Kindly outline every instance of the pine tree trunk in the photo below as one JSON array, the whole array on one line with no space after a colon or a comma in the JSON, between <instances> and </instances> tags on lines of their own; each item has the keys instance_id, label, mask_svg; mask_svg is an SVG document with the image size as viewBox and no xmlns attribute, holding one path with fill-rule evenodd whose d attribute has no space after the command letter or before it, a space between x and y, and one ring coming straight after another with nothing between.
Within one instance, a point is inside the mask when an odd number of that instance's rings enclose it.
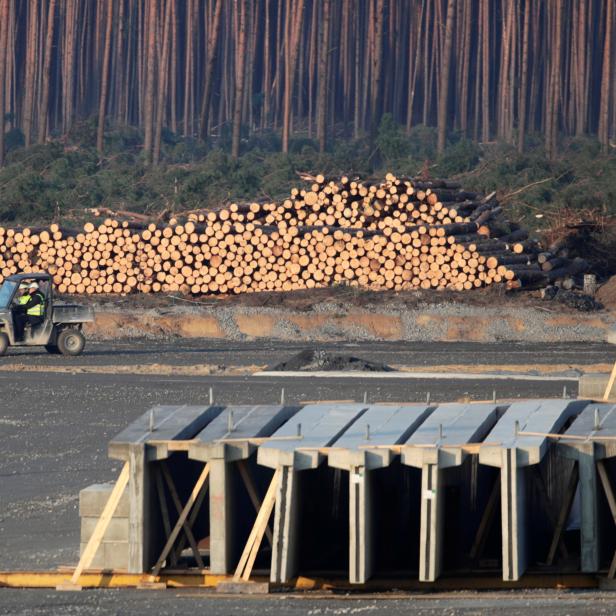
<instances>
[{"instance_id":1,"label":"pine tree trunk","mask_svg":"<svg viewBox=\"0 0 616 616\"><path fill-rule=\"evenodd\" d=\"M43 67L42 84L41 103L39 112L38 133L38 143L41 144L45 142L47 133L47 124L49 101L49 86L53 39L54 33L56 0L49 0L48 14L47 19L47 29L45 42L44 63Z\"/></svg>"},{"instance_id":2,"label":"pine tree trunk","mask_svg":"<svg viewBox=\"0 0 616 616\"><path fill-rule=\"evenodd\" d=\"M489 37L489 0L481 0L482 4L483 21L481 27L482 68L482 107L483 111L482 122L482 140L485 144L490 138L490 60Z\"/></svg>"},{"instance_id":3,"label":"pine tree trunk","mask_svg":"<svg viewBox=\"0 0 616 616\"><path fill-rule=\"evenodd\" d=\"M518 151L522 153L525 147L526 119L527 108L526 104L527 98L527 94L529 37L531 0L525 0L522 50L521 67L521 83L519 97L518 113L519 117L518 126Z\"/></svg>"},{"instance_id":4,"label":"pine tree trunk","mask_svg":"<svg viewBox=\"0 0 616 616\"><path fill-rule=\"evenodd\" d=\"M0 168L4 163L4 138L5 128L6 100L5 96L6 90L7 60L7 56L9 21L9 0L0 0Z\"/></svg>"},{"instance_id":5,"label":"pine tree trunk","mask_svg":"<svg viewBox=\"0 0 616 616\"><path fill-rule=\"evenodd\" d=\"M163 122L165 109L164 104L166 96L168 79L167 77L169 61L169 53L171 33L171 11L172 0L167 0L165 9L165 13L161 61L159 66L158 77L157 99L154 142L153 147L153 164L158 165L160 158L160 154Z\"/></svg>"},{"instance_id":6,"label":"pine tree trunk","mask_svg":"<svg viewBox=\"0 0 616 616\"><path fill-rule=\"evenodd\" d=\"M148 0L148 6L149 10L148 21L146 32L147 38L147 55L145 76L146 80L146 87L144 99L144 155L146 163L150 163L152 159L153 133L154 89L155 71L156 37L156 31L158 6L158 0Z\"/></svg>"},{"instance_id":7,"label":"pine tree trunk","mask_svg":"<svg viewBox=\"0 0 616 616\"><path fill-rule=\"evenodd\" d=\"M437 152L442 153L445 148L447 133L447 118L449 91L450 69L454 22L454 0L448 0L446 19L445 40L443 52L441 79L438 106L438 129Z\"/></svg>"},{"instance_id":8,"label":"pine tree trunk","mask_svg":"<svg viewBox=\"0 0 616 616\"><path fill-rule=\"evenodd\" d=\"M607 153L609 145L609 113L610 91L612 44L612 39L613 31L612 27L613 15L613 6L614 0L607 0L607 5L605 23L605 32L603 50L603 55L601 87L598 136L601 143L603 152Z\"/></svg>"},{"instance_id":9,"label":"pine tree trunk","mask_svg":"<svg viewBox=\"0 0 616 616\"><path fill-rule=\"evenodd\" d=\"M113 22L113 2L109 1L107 4L107 9L103 63L102 66L98 116L97 137L97 149L100 154L103 154L104 140L105 119L107 103L107 96L109 88L110 59L111 55L111 37Z\"/></svg>"},{"instance_id":10,"label":"pine tree trunk","mask_svg":"<svg viewBox=\"0 0 616 616\"><path fill-rule=\"evenodd\" d=\"M244 73L246 38L246 28L247 0L234 0L234 9L239 18L239 29L237 33L237 43L235 57L236 62L235 73L235 84L231 155L233 159L239 158L240 144L243 100L245 77Z\"/></svg>"},{"instance_id":11,"label":"pine tree trunk","mask_svg":"<svg viewBox=\"0 0 616 616\"><path fill-rule=\"evenodd\" d=\"M37 29L38 13L36 3L32 2L27 7L28 32L26 46L26 75L25 92L23 104L23 114L22 123L24 135L25 146L29 147L32 141L32 127L35 87L36 63Z\"/></svg>"},{"instance_id":12,"label":"pine tree trunk","mask_svg":"<svg viewBox=\"0 0 616 616\"><path fill-rule=\"evenodd\" d=\"M290 36L290 48L288 51L285 66L286 70L285 81L282 144L282 151L287 154L289 142L292 100L299 47L300 35L304 5L304 0L297 0L289 16L292 26Z\"/></svg>"},{"instance_id":13,"label":"pine tree trunk","mask_svg":"<svg viewBox=\"0 0 616 616\"><path fill-rule=\"evenodd\" d=\"M375 141L382 112L383 88L383 74L382 65L383 51L384 7L384 0L376 0L375 11L375 26L372 71L371 110L371 117L370 132L371 144Z\"/></svg>"},{"instance_id":14,"label":"pine tree trunk","mask_svg":"<svg viewBox=\"0 0 616 616\"><path fill-rule=\"evenodd\" d=\"M319 149L322 153L326 148L327 100L327 81L329 57L329 29L330 7L330 0L323 0L322 5L323 14L322 19L322 31L320 40L318 73L317 82L318 91L317 102L317 137L319 144Z\"/></svg>"},{"instance_id":15,"label":"pine tree trunk","mask_svg":"<svg viewBox=\"0 0 616 616\"><path fill-rule=\"evenodd\" d=\"M200 135L203 140L207 137L208 123L208 115L211 102L213 77L221 23L222 5L223 0L216 0L212 24L209 32L207 46L207 60L204 79L204 89L200 113Z\"/></svg>"}]
</instances>

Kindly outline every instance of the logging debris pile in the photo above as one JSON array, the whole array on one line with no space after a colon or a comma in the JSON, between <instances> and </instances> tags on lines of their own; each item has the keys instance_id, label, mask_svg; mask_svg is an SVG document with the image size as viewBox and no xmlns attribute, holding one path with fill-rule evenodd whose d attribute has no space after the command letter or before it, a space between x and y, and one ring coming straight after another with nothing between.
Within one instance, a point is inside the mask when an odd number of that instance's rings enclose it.
<instances>
[{"instance_id":1,"label":"logging debris pile","mask_svg":"<svg viewBox=\"0 0 616 616\"><path fill-rule=\"evenodd\" d=\"M3 278L16 272L49 271L62 294L178 292L199 295L299 289L344 284L374 289L454 289L462 291L502 282L510 289L573 280L572 276L585 272L588 266L581 259L570 260L543 252L538 244L516 225L505 220L494 194L486 196L462 190L459 184L443 180L419 181L387 174L382 182L365 182L347 177L299 176L310 184L306 189L293 189L288 199L280 203L233 204L218 211L194 212L164 224L124 212L125 219L107 217L102 224L86 223L81 231L62 229L55 224L46 229L0 229L0 271Z\"/></svg>"}]
</instances>

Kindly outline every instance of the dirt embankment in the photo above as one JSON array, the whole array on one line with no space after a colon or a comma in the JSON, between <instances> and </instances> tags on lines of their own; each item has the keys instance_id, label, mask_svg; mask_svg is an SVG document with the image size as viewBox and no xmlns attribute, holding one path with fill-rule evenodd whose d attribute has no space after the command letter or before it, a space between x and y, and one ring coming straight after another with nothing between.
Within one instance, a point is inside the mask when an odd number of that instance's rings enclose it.
<instances>
[{"instance_id":1,"label":"dirt embankment","mask_svg":"<svg viewBox=\"0 0 616 616\"><path fill-rule=\"evenodd\" d=\"M454 294L383 294L334 289L286 294L256 294L241 298L228 298L199 302L171 297L132 296L111 300L95 307L97 316L95 323L87 328L90 337L102 340L137 337L162 338L222 338L231 340L266 339L320 341L349 340L468 341L494 342L501 341L602 341L616 322L616 315L608 310L589 313L582 313L542 301L532 294L504 296L495 293L466 293L463 302Z\"/></svg>"}]
</instances>

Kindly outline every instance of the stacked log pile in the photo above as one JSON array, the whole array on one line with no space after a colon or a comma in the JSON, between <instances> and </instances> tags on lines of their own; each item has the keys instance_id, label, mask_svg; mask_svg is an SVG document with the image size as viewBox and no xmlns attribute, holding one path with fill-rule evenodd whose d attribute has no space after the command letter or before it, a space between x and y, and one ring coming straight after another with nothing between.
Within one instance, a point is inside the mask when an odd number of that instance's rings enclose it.
<instances>
[{"instance_id":1,"label":"stacked log pile","mask_svg":"<svg viewBox=\"0 0 616 616\"><path fill-rule=\"evenodd\" d=\"M426 182L387 175L382 182L370 183L348 178L302 177L311 184L305 189L293 189L288 199L280 203L233 204L217 212L196 212L164 224L126 213L127 219L107 218L100 224L86 223L81 231L64 229L52 224L48 229L0 229L0 270L2 278L17 272L50 271L61 293L92 294L96 293L169 292L216 294L291 290L345 284L374 289L449 289L466 290L503 282L511 288L550 283L582 272L588 266L543 253L537 243L528 239L527 232L504 220L493 194L485 197L462 189L457 184L441 180Z\"/></svg>"}]
</instances>

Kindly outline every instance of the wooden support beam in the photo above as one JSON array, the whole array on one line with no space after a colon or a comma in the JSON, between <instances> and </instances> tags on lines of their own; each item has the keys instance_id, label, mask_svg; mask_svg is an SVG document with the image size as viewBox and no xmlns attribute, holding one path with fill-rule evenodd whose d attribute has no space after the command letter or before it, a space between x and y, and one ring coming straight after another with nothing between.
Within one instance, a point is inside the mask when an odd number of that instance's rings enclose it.
<instances>
[{"instance_id":1,"label":"wooden support beam","mask_svg":"<svg viewBox=\"0 0 616 616\"><path fill-rule=\"evenodd\" d=\"M603 401L608 401L610 395L616 379L616 362L615 362L603 396Z\"/></svg>"},{"instance_id":2,"label":"wooden support beam","mask_svg":"<svg viewBox=\"0 0 616 616\"><path fill-rule=\"evenodd\" d=\"M521 437L525 436L534 437L541 437L553 439L577 441L590 442L607 442L616 441L616 436L607 436L591 435L585 436L551 433L547 433L528 431L519 431L516 436Z\"/></svg>"},{"instance_id":3,"label":"wooden support beam","mask_svg":"<svg viewBox=\"0 0 616 616\"><path fill-rule=\"evenodd\" d=\"M238 469L251 501L257 513L259 512L262 505L262 502L259 496L255 485L249 471L245 460L240 460L238 463ZM273 535L268 523L265 530L265 534L269 543L273 548Z\"/></svg>"},{"instance_id":4,"label":"wooden support beam","mask_svg":"<svg viewBox=\"0 0 616 616\"><path fill-rule=\"evenodd\" d=\"M191 529L186 522L186 520L199 494L209 475L209 464L205 465L184 507L182 508L172 479L164 461L161 465L164 477L167 483L179 516L175 526L172 531L152 571L152 578L156 577L160 571L164 562L167 557L177 538L181 529L183 529L191 546L199 567L204 569L204 563L199 553L197 545Z\"/></svg>"},{"instance_id":5,"label":"wooden support beam","mask_svg":"<svg viewBox=\"0 0 616 616\"><path fill-rule=\"evenodd\" d=\"M241 580L248 581L250 577L259 548L261 544L264 533L276 501L276 492L282 471L281 468L277 468L274 474L263 501L239 562L234 575L234 580L238 581Z\"/></svg>"},{"instance_id":6,"label":"wooden support beam","mask_svg":"<svg viewBox=\"0 0 616 616\"><path fill-rule=\"evenodd\" d=\"M71 578L71 585L77 585L82 572L90 566L102 541L106 531L116 510L129 479L129 464L125 463L115 484L105 506L75 570Z\"/></svg>"},{"instance_id":7,"label":"wooden support beam","mask_svg":"<svg viewBox=\"0 0 616 616\"><path fill-rule=\"evenodd\" d=\"M188 519L188 526L192 529L196 521L196 519L200 511L207 493L208 481L201 490L193 507ZM187 536L184 533L179 539L175 548L173 551L178 559L185 546Z\"/></svg>"},{"instance_id":8,"label":"wooden support beam","mask_svg":"<svg viewBox=\"0 0 616 616\"><path fill-rule=\"evenodd\" d=\"M549 567L553 564L557 547L561 543L562 535L564 529L573 503L579 480L579 471L578 464L575 463L572 470L562 504L556 524L547 557L546 563Z\"/></svg>"},{"instance_id":9,"label":"wooden support beam","mask_svg":"<svg viewBox=\"0 0 616 616\"><path fill-rule=\"evenodd\" d=\"M616 525L616 499L605 464L604 460L599 460L597 463L597 469L608 503L614 524ZM615 550L608 573L608 578L613 580L616 575L616 552Z\"/></svg>"},{"instance_id":10,"label":"wooden support beam","mask_svg":"<svg viewBox=\"0 0 616 616\"><path fill-rule=\"evenodd\" d=\"M162 476L160 468L156 467L154 475L155 479L158 499L162 517L165 533L165 537L168 538L171 533L171 526L169 514ZM172 566L177 565L177 558L175 552L172 550L170 557Z\"/></svg>"}]
</instances>

